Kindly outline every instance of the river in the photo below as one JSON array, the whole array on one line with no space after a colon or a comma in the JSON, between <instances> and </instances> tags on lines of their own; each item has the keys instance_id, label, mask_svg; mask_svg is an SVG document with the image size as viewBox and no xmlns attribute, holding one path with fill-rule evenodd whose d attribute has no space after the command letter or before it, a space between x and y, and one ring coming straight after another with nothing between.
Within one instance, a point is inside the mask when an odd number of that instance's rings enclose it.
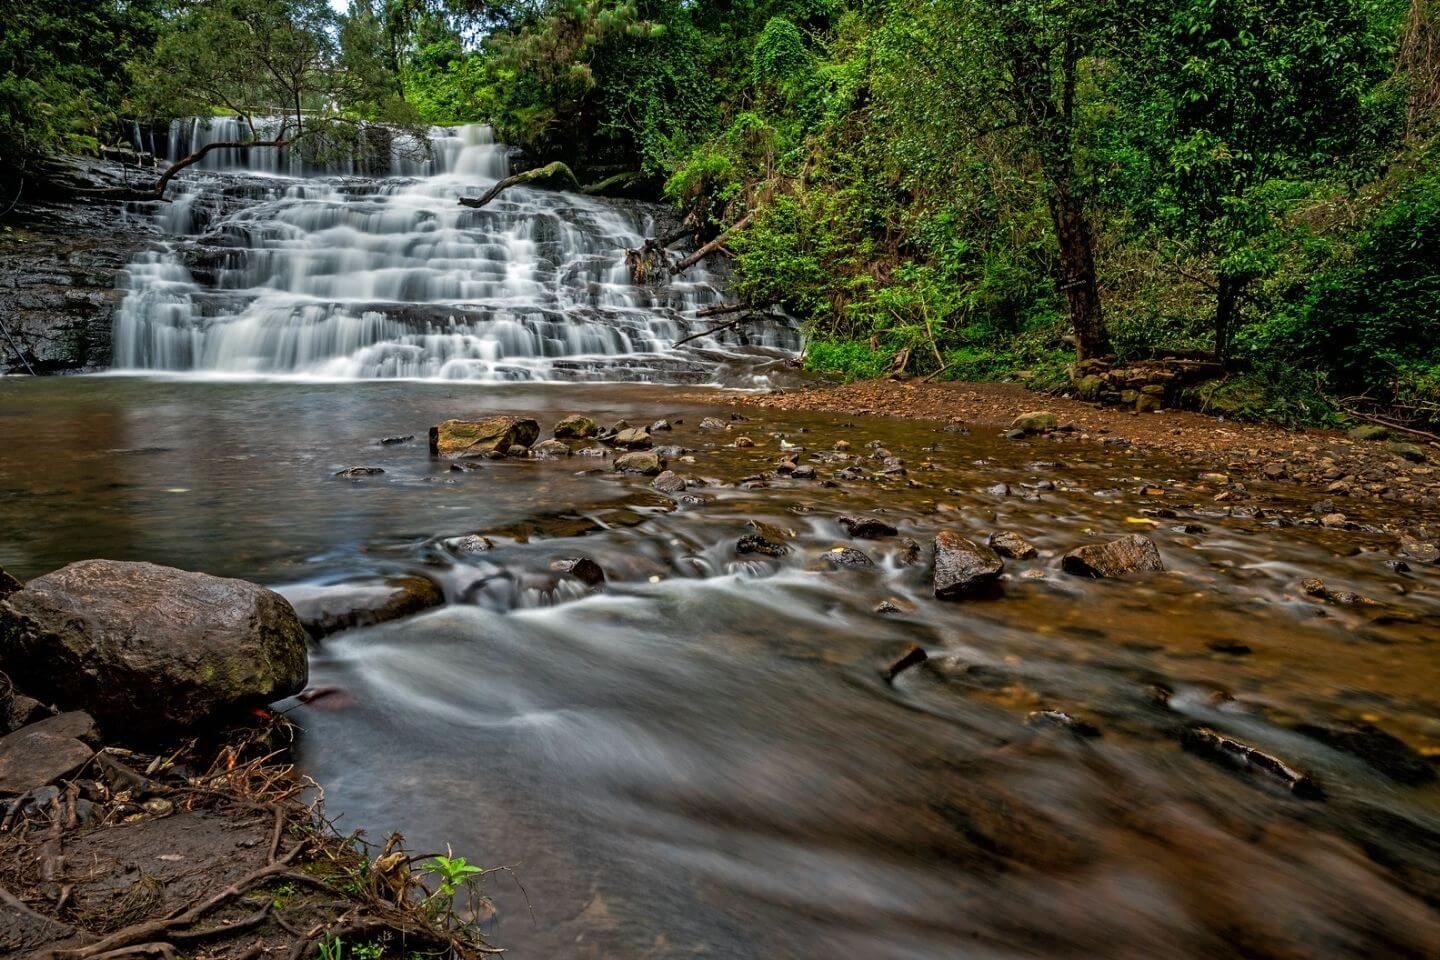
<instances>
[{"instance_id":1,"label":"river","mask_svg":"<svg viewBox=\"0 0 1440 960\"><path fill-rule=\"evenodd\" d=\"M380 279L424 206L447 218L455 173L385 180L261 178L216 170L191 210L208 212L139 264L127 314L130 375L0 381L0 565L24 578L86 556L141 559L292 588L365 575L420 573L442 585L447 604L408 620L327 636L312 652L312 684L337 692L287 709L302 729L298 755L342 828L404 832L412 845L514 870L492 876L492 939L524 957L1435 957L1440 951L1440 795L1428 757L1440 751L1440 581L1432 566L1397 572L1384 537L1294 525L1310 500L1288 484L1255 485L1233 510L1194 466L1114 445L1003 440L995 430L945 431L938 424L745 410L683 383L766 383L795 344L784 329L673 352L665 346L720 289L708 279L657 307L600 271L572 281L545 266L570 255L612 262L626 234L597 212L567 248L528 262L522 245L487 248L506 269L506 288L443 295L455 278ZM693 449L688 501L662 495L601 459L501 460L461 473L427 455L425 431L443 419L502 412L534 416L546 431L564 413L676 425L654 440ZM955 603L931 595L929 540L945 527L975 537L1015 529L1040 550L1033 560L1010 560L998 595ZM1072 547L1138 531L1155 538L1166 572L1095 582L1062 574L1058 557ZM1203 725L1287 760L1323 786L1323 798L1296 796L1262 769L1237 769L1183 747L1184 731ZM558 323L627 331L611 350L516 336L540 299ZM822 483L770 476L783 444L800 445L824 478L858 464L867 478ZM526 192L495 212L519 232L535 211L598 201ZM786 531L790 552L775 558L735 552L754 520ZM580 554L600 563L608 584L590 591L552 571L551 560ZM1378 599L1375 607L1326 604L1299 589L1306 576ZM846 535L839 515L882 515L899 533L867 541ZM913 643L929 658L887 680L884 668ZM325 332L377 310L383 315L355 339ZM486 534L495 549L462 556L452 537ZM468 330L426 329L453 310L473 310ZM904 460L906 474L880 475L874 444ZM322 236L339 215L360 217L353 239ZM1037 711L1062 711L1095 731L1045 724ZM834 564L838 545L864 550L872 565ZM1334 737L1368 723L1401 741ZM354 465L386 471L358 481L333 476ZM922 562L906 562L905 537L923 545ZM704 416L728 420L730 430L700 430Z\"/></svg>"}]
</instances>

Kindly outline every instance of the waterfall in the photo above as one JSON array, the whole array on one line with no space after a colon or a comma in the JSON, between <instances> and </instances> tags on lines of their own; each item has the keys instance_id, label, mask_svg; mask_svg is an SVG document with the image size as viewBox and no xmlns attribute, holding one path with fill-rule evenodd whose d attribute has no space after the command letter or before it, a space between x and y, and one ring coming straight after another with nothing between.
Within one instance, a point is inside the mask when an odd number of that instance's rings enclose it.
<instances>
[{"instance_id":1,"label":"waterfall","mask_svg":"<svg viewBox=\"0 0 1440 960\"><path fill-rule=\"evenodd\" d=\"M567 193L513 187L481 210L458 205L458 195L477 195L508 174L508 150L483 125L432 130L427 144L387 137L386 176L355 176L356 169L375 167L375 157L344 157L314 169L278 148L219 149L205 156L197 173L176 178L171 203L135 205L134 214L155 217L168 240L131 263L113 337L117 369L353 378L391 377L488 380L632 380L702 383L743 370L742 383L765 383L765 369L799 350L799 336L789 324L768 320L672 349L675 340L706 327L696 311L723 301L723 286L700 266L663 286L634 286L623 256L655 228L644 210ZM175 120L166 147L170 158L240 135L239 120Z\"/></svg>"}]
</instances>

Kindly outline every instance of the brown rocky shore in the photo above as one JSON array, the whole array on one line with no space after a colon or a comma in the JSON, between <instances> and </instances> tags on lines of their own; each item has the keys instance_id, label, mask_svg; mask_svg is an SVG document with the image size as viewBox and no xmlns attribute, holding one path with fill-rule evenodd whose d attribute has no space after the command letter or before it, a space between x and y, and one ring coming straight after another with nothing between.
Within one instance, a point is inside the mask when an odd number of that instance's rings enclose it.
<instances>
[{"instance_id":1,"label":"brown rocky shore","mask_svg":"<svg viewBox=\"0 0 1440 960\"><path fill-rule=\"evenodd\" d=\"M1272 425L1223 420L1206 414L1168 409L1143 413L1064 397L1039 395L1018 384L879 380L756 394L734 394L728 399L738 406L885 416L1011 429L1018 418L1033 412L1051 412L1055 421L1043 434L1058 442L1093 442L1134 446L1175 456L1241 479L1281 481L1313 488L1318 499L1374 499L1411 507L1440 508L1440 447L1425 439L1365 426L1347 433L1331 430L1289 430Z\"/></svg>"}]
</instances>

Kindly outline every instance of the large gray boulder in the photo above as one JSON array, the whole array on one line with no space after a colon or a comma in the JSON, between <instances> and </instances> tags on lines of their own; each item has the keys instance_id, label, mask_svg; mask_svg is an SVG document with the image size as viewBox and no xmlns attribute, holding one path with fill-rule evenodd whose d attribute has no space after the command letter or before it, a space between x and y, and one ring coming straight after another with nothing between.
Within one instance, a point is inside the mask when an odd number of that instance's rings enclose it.
<instances>
[{"instance_id":1,"label":"large gray boulder","mask_svg":"<svg viewBox=\"0 0 1440 960\"><path fill-rule=\"evenodd\" d=\"M300 692L308 679L306 632L288 600L255 584L144 563L88 559L33 580L0 602L0 664L21 688L66 708L87 710L111 735L140 738L173 734L246 706L264 704Z\"/></svg>"}]
</instances>

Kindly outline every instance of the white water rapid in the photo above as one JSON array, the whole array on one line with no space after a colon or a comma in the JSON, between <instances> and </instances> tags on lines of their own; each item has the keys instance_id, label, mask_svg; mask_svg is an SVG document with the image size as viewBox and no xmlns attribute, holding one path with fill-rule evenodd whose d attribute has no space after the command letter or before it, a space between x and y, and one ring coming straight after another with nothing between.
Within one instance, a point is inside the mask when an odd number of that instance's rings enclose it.
<instances>
[{"instance_id":1,"label":"white water rapid","mask_svg":"<svg viewBox=\"0 0 1440 960\"><path fill-rule=\"evenodd\" d=\"M356 168L374 169L374 159L310 169L276 148L214 151L172 186L173 203L133 205L128 215L155 217L167 240L131 263L114 332L114 367L123 370L351 379L370 378L684 382L760 386L801 344L792 327L768 319L673 348L674 341L718 322L696 318L696 311L724 300L720 282L701 266L662 286L634 286L623 253L654 234L653 207L515 187L481 210L458 205L459 195L478 195L508 173L508 148L494 142L486 126L434 129L428 151L401 143L380 159L388 176L357 176ZM143 142L172 157L236 134L235 121L175 121L165 143Z\"/></svg>"}]
</instances>

